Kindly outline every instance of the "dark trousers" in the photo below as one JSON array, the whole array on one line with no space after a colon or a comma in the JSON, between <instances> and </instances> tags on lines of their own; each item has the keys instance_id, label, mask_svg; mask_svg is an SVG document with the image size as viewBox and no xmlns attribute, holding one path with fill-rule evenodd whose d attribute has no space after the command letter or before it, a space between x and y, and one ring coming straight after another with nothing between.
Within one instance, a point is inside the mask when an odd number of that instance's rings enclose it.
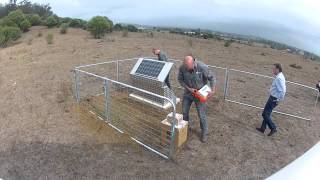
<instances>
[{"instance_id":1,"label":"dark trousers","mask_svg":"<svg viewBox=\"0 0 320 180\"><path fill-rule=\"evenodd\" d=\"M273 121L272 122L271 115L273 110L278 104L276 100L276 98L275 98L271 96L270 96L266 104L262 114L263 120L261 127L262 129L266 129L267 127L267 126L272 130L276 130L277 127L276 126Z\"/></svg>"},{"instance_id":2,"label":"dark trousers","mask_svg":"<svg viewBox=\"0 0 320 180\"><path fill-rule=\"evenodd\" d=\"M198 101L195 101L195 99L191 94L187 93L186 92L183 96L182 108L183 112L183 119L189 122L189 114L190 108L193 102L195 102L196 108L198 115L198 116L200 120L200 126L203 134L208 134L208 129L206 117L206 103L202 103Z\"/></svg>"},{"instance_id":3,"label":"dark trousers","mask_svg":"<svg viewBox=\"0 0 320 180\"><path fill-rule=\"evenodd\" d=\"M165 80L166 85L171 89L170 79L169 74Z\"/></svg>"}]
</instances>

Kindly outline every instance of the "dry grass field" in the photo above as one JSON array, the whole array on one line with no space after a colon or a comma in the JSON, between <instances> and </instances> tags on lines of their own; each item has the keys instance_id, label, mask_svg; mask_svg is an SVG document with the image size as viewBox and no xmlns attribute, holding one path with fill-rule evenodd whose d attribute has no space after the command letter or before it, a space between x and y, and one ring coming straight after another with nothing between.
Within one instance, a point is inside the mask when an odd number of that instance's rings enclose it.
<instances>
[{"instance_id":1,"label":"dry grass field","mask_svg":"<svg viewBox=\"0 0 320 180\"><path fill-rule=\"evenodd\" d=\"M274 119L279 127L279 132L273 138L257 133L254 128L261 124L261 110L246 107L226 102L219 98L214 98L208 106L209 141L205 144L201 143L196 132L191 134L188 141L174 160L167 161L132 142L127 136L120 134L103 122L85 112L85 108L78 106L73 97L73 75L71 71L75 66L111 60L145 56L151 56L151 47L160 47L172 58L182 59L186 54L192 53L206 63L269 75L273 63L282 62L288 80L311 86L320 79L319 75L320 63L304 59L300 56L268 48L248 46L234 43L229 47L224 47L224 41L198 39L163 33L155 33L153 38L144 33L129 33L128 37L122 37L122 32L113 32L101 40L92 39L88 32L71 28L66 35L59 35L59 29L47 29L43 27L33 27L30 32L24 34L17 44L0 50L0 178L6 179L263 179L271 175L302 154L320 140L320 104L316 113L312 117L315 121L309 123L285 116L274 114ZM255 87L234 84L245 92L231 92L235 97L248 99L251 90L256 91ZM48 45L45 38L49 31L54 34L53 44ZM303 105L291 101L287 103L298 109L304 109ZM263 93L258 102L263 104L267 95ZM233 80L241 84L244 80L239 77ZM301 69L294 68L292 64L301 65ZM44 35L38 38L39 32ZM268 83L262 82L268 88ZM288 94L293 97L298 95Z\"/></svg>"}]
</instances>

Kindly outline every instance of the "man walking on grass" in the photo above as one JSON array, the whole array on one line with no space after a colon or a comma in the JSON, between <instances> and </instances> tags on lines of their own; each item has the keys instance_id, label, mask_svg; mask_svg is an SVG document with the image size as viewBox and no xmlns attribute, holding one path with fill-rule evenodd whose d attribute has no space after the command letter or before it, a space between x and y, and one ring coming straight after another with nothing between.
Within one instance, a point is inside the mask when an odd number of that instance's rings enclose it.
<instances>
[{"instance_id":1,"label":"man walking on grass","mask_svg":"<svg viewBox=\"0 0 320 180\"><path fill-rule=\"evenodd\" d=\"M157 56L159 61L163 61L168 62L168 58L167 58L166 54L159 49L157 48L153 48L152 50L153 54ZM170 85L169 75L168 75L165 80L165 82L169 89L170 88L171 90L171 83Z\"/></svg>"},{"instance_id":2,"label":"man walking on grass","mask_svg":"<svg viewBox=\"0 0 320 180\"><path fill-rule=\"evenodd\" d=\"M184 64L179 68L178 80L180 84L185 90L183 97L182 105L183 115L183 119L191 123L189 120L189 114L190 108L193 102L195 102L196 108L200 122L201 132L202 130L201 137L201 141L206 143L208 134L208 129L206 115L206 103L198 100L193 94L209 83L209 85L211 88L211 92L208 92L210 97L214 93L216 80L212 73L210 71L208 67L204 63L196 61L192 56L186 56L184 60Z\"/></svg>"},{"instance_id":3,"label":"man walking on grass","mask_svg":"<svg viewBox=\"0 0 320 180\"><path fill-rule=\"evenodd\" d=\"M275 77L275 78L272 83L270 90L270 95L262 114L263 120L262 124L260 128L256 128L259 132L264 133L267 127L268 126L271 130L268 136L272 136L273 134L277 132L277 128L273 121L272 122L271 116L273 109L278 105L280 101L283 101L286 93L286 81L284 76L282 72L282 68L281 64L277 63L275 63L273 68L272 70Z\"/></svg>"}]
</instances>

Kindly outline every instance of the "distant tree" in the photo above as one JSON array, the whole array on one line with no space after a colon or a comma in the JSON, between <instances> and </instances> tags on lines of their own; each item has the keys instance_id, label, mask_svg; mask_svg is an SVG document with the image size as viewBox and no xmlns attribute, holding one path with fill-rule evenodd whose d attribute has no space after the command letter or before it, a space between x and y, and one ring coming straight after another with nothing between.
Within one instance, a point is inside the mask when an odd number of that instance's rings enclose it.
<instances>
[{"instance_id":1,"label":"distant tree","mask_svg":"<svg viewBox=\"0 0 320 180\"><path fill-rule=\"evenodd\" d=\"M112 32L113 23L108 17L104 16L105 20L106 19L110 26L111 27L107 29L107 32Z\"/></svg>"},{"instance_id":2,"label":"distant tree","mask_svg":"<svg viewBox=\"0 0 320 180\"><path fill-rule=\"evenodd\" d=\"M53 11L52 13L51 8L48 4L43 4L31 3L31 1L27 0L23 0L20 2L18 4L16 0L10 0L9 3L8 3L4 5L0 4L0 18L1 18L8 15L11 11L16 11L14 10L20 9L23 13L28 14L37 14L41 17L47 18L49 16L53 15Z\"/></svg>"},{"instance_id":3,"label":"distant tree","mask_svg":"<svg viewBox=\"0 0 320 180\"><path fill-rule=\"evenodd\" d=\"M127 28L128 31L131 32L136 32L139 30L135 27L137 26L132 25L128 25Z\"/></svg>"},{"instance_id":4,"label":"distant tree","mask_svg":"<svg viewBox=\"0 0 320 180\"><path fill-rule=\"evenodd\" d=\"M6 9L4 5L0 3L0 18L1 18L7 15L7 13Z\"/></svg>"},{"instance_id":5,"label":"distant tree","mask_svg":"<svg viewBox=\"0 0 320 180\"><path fill-rule=\"evenodd\" d=\"M72 20L72 18L67 17L64 17L60 18L60 20L61 23L66 23L70 24L70 23Z\"/></svg>"},{"instance_id":6,"label":"distant tree","mask_svg":"<svg viewBox=\"0 0 320 180\"><path fill-rule=\"evenodd\" d=\"M51 6L48 4L40 4L34 3L33 6L33 12L34 14L38 14L41 18L42 17L46 18L53 15L53 13L51 9Z\"/></svg>"},{"instance_id":7,"label":"distant tree","mask_svg":"<svg viewBox=\"0 0 320 180\"><path fill-rule=\"evenodd\" d=\"M97 17L93 17L88 23L88 29L94 37L94 38L98 39L102 38L105 34L106 32L110 32L112 28L112 24L110 24L109 19L105 18L107 17L99 16L95 16Z\"/></svg>"},{"instance_id":8,"label":"distant tree","mask_svg":"<svg viewBox=\"0 0 320 180\"><path fill-rule=\"evenodd\" d=\"M123 30L123 26L120 24L118 23L114 25L113 28L114 31L119 31Z\"/></svg>"},{"instance_id":9,"label":"distant tree","mask_svg":"<svg viewBox=\"0 0 320 180\"><path fill-rule=\"evenodd\" d=\"M33 5L30 1L26 0L22 0L18 5L18 9L22 10L23 13L28 14L32 14L33 12Z\"/></svg>"},{"instance_id":10,"label":"distant tree","mask_svg":"<svg viewBox=\"0 0 320 180\"><path fill-rule=\"evenodd\" d=\"M46 25L49 27L47 28L51 28L54 27L58 25L58 23L57 19L53 16L49 16L46 20Z\"/></svg>"},{"instance_id":11,"label":"distant tree","mask_svg":"<svg viewBox=\"0 0 320 180\"><path fill-rule=\"evenodd\" d=\"M13 11L17 9L17 0L10 0L8 4L5 5L6 14L4 15L8 15L11 11Z\"/></svg>"}]
</instances>

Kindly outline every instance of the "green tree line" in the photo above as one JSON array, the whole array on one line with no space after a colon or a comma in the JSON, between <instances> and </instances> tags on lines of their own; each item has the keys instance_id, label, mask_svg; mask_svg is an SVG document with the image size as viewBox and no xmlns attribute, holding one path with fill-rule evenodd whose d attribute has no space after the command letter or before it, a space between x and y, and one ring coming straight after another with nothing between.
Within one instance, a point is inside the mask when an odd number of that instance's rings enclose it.
<instances>
[{"instance_id":1,"label":"green tree line","mask_svg":"<svg viewBox=\"0 0 320 180\"><path fill-rule=\"evenodd\" d=\"M22 33L28 31L31 26L46 26L49 28L61 27L61 34L65 34L68 27L76 28L80 28L88 31L92 34L94 38L101 38L107 33L112 32L113 29L119 30L119 24L114 26L112 21L108 17L102 16L94 16L91 20L87 21L82 19L65 17L60 17L53 13L51 6L48 4L43 4L33 3L28 0L23 0L19 2L16 0L11 0L6 4L0 4L0 47L5 47L11 42L16 40L21 37ZM122 30L126 29L131 32L137 32L138 30L135 26L129 25L124 27L120 25Z\"/></svg>"}]
</instances>

